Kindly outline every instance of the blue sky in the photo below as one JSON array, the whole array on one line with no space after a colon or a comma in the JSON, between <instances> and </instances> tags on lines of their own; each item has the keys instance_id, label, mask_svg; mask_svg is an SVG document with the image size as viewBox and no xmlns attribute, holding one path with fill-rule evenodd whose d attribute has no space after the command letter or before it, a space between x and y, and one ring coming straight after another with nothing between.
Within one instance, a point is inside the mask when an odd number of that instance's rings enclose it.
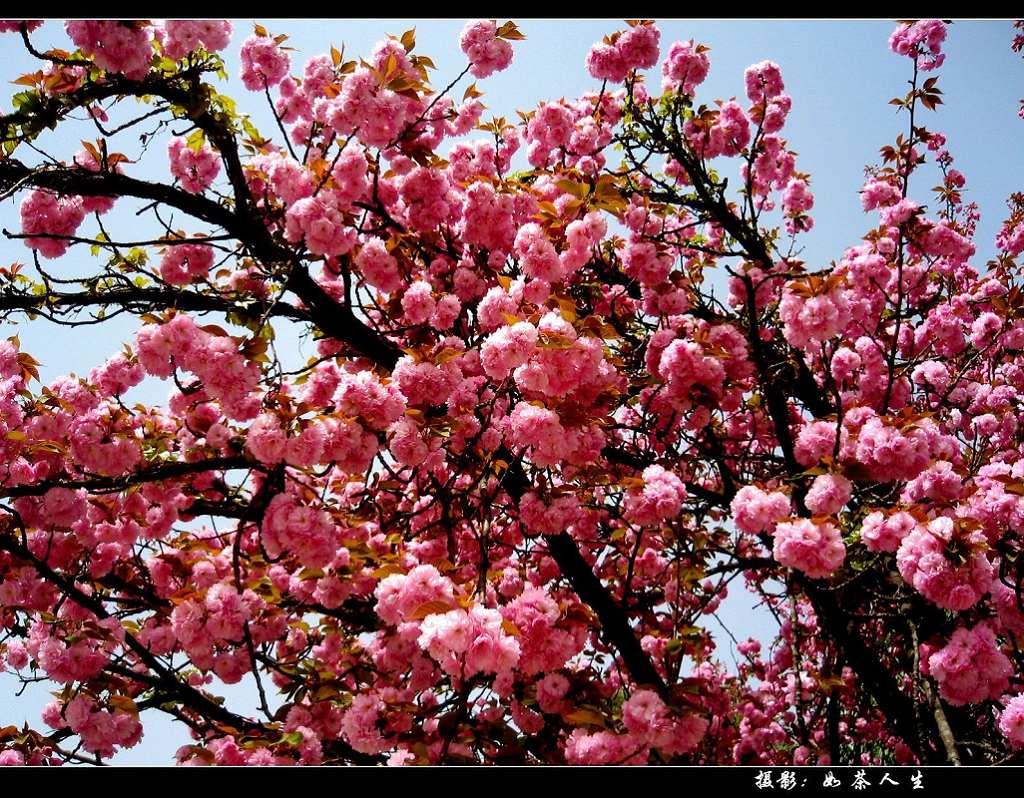
<instances>
[{"instance_id":1,"label":"blue sky","mask_svg":"<svg viewBox=\"0 0 1024 798\"><path fill-rule=\"evenodd\" d=\"M693 38L711 47L712 72L698 94L698 103L743 96L743 69L766 58L779 63L794 106L783 134L798 154L797 168L813 176L815 230L803 236L803 258L810 267L826 266L874 222L861 212L858 194L865 164L877 163L878 150L907 126L887 100L906 93L911 61L888 52L887 39L895 24L888 21L672 21L659 23L663 53L672 41ZM1024 59L1010 51L1011 27L1008 21L959 21L951 26L945 47L947 63L937 72L946 103L935 113L924 111L921 120L930 130L943 132L958 169L968 178L966 198L981 208L976 265L981 266L994 252L993 239L1003 219L1007 194L1024 187L1024 122L1015 113L1024 91ZM490 115L515 118L515 109L528 110L543 100L574 97L600 86L583 68L584 57L594 41L623 26L620 20L517 20L527 40L516 43L513 67L478 83ZM345 44L346 56L368 55L377 40L416 27L417 52L431 56L438 68L433 83L442 87L466 65L457 41L464 20L330 20L261 21L272 33L288 33L295 74L307 58ZM24 349L42 361L43 381L71 372L84 373L118 350L135 328L131 321L68 332L43 322L0 326L3 338L18 332ZM183 729L149 713L143 742L115 758L122 764L168 763L176 747L189 741ZM9 675L0 675L0 726L27 721L37 726L39 709L49 698L45 686L34 685L20 699L12 696L16 685ZM769 633L763 614L751 610L753 600L736 584L719 614L738 639ZM234 77L219 90L236 98L266 137L276 130L262 96L249 92ZM38 68L10 33L0 45L0 73L10 79ZM60 158L68 158L80 147L79 138L95 138L95 131L82 127L52 134L42 142ZM166 178L165 143L156 143L130 171L139 177ZM59 22L50 21L32 36L39 46L70 46ZM239 42L252 31L252 20L235 20L235 38L226 53L229 74L237 73ZM938 173L932 167L911 183L911 197L927 204ZM87 251L51 264L55 273L87 273ZM228 705L251 712L253 690L244 684L228 689ZM143 401L162 402L169 386L149 379L132 397ZM0 264L29 259L22 243L0 239ZM110 213L110 230L139 232L139 221L125 209ZM16 202L0 203L0 226L18 230ZM307 357L294 336L283 335L279 342L298 360ZM119 149L134 158L141 156L131 137ZM0 108L7 109L14 87L0 93ZM721 636L721 656L730 663L728 640ZM660 85L660 74L652 69L650 84ZM18 150L17 156L30 161L30 153ZM454 93L459 99L468 77Z\"/></svg>"}]
</instances>

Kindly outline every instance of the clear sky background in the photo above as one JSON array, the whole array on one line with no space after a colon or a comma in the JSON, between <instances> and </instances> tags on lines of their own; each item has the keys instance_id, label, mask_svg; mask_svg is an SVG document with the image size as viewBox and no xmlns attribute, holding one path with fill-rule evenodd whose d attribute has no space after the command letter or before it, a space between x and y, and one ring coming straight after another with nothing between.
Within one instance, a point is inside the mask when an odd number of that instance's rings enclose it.
<instances>
[{"instance_id":1,"label":"clear sky background","mask_svg":"<svg viewBox=\"0 0 1024 798\"><path fill-rule=\"evenodd\" d=\"M813 269L841 256L876 221L861 212L858 194L865 165L878 163L878 150L906 128L906 118L887 102L907 92L912 62L889 51L886 43L895 23L887 21L713 21L675 20L660 22L662 54L674 40L694 39L711 47L711 72L698 94L698 103L737 96L744 106L743 69L767 58L779 64L794 105L783 134L798 154L797 169L812 174L815 228L803 237L802 257ZM975 265L981 268L994 253L994 238L1005 215L1005 199L1012 191L1024 189L1024 121L1017 116L1018 101L1024 96L1024 59L1009 50L1013 35L1009 21L956 21L949 29L946 64L937 72L945 103L935 114L923 110L920 123L945 134L955 165L967 178L965 201L976 201L981 209ZM515 110L528 110L545 100L576 97L601 85L587 74L582 63L591 45L624 24L616 20L516 20L527 40L514 43L516 57L508 70L476 83L485 93L485 120L494 115L515 119ZM344 44L347 57L368 56L377 41L415 26L418 53L429 55L437 66L433 85L443 87L466 66L457 41L465 20L305 20L260 20L273 34L288 33L293 74L299 74L306 59ZM16 325L0 323L0 337L19 334L23 349L39 359L44 382L71 371L82 375L120 349L136 327L129 319L71 331L40 321ZM114 758L119 764L170 763L175 748L190 741L184 728L151 711L143 717L146 733L140 744ZM277 132L262 95L246 91L237 78L239 45L252 31L252 20L235 20L235 38L225 54L231 79L218 90L236 98L266 137ZM39 710L50 698L45 684L33 685L20 697L13 696L18 683L8 674L0 674L0 726L26 722L40 728ZM738 639L771 637L773 626L737 583L718 615ZM166 180L166 137L141 154L134 134L114 148L140 161L127 169L137 177ZM7 81L39 68L14 34L0 34L0 75ZM80 148L79 138L96 139L95 129L71 126L40 141L59 158L68 159ZM127 209L118 208L105 217L115 238L139 235L140 223ZM60 22L50 21L32 36L38 47L72 47ZM245 713L254 712L254 687L244 683L225 689L229 707ZM48 263L53 274L87 274L88 249ZM933 165L911 182L911 198L931 204L930 188L941 181ZM159 404L167 398L168 384L150 379L132 393L131 399ZM0 264L32 260L21 242L0 239ZM19 230L16 201L0 203L0 227ZM293 335L283 335L278 342L298 361L310 353ZM9 109L14 87L0 91L0 113ZM729 638L719 634L720 656L731 664ZM660 72L655 67L648 80L653 89L660 88ZM472 79L466 77L454 93L456 101ZM724 174L733 175L737 167L723 160ZM22 147L15 155L33 163L30 153Z\"/></svg>"}]
</instances>

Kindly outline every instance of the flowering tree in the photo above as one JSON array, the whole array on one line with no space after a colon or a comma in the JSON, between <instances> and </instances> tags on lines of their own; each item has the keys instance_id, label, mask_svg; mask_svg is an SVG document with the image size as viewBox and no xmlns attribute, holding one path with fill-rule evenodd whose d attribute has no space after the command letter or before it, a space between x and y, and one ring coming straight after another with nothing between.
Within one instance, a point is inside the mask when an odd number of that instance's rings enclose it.
<instances>
[{"instance_id":1,"label":"flowering tree","mask_svg":"<svg viewBox=\"0 0 1024 798\"><path fill-rule=\"evenodd\" d=\"M37 50L32 21L0 21L0 30L39 60L0 120L0 197L20 202L20 239L33 263L1 270L0 313L73 327L131 314L139 331L87 375L38 384L37 362L11 336L0 347L0 662L20 677L57 684L39 729L0 728L0 764L101 760L141 739L140 711L163 711L190 728L195 742L176 752L179 763L876 763L1012 761L1024 745L1023 608L1024 434L1015 416L1024 390L1024 300L1014 259L1024 251L1024 196L1013 195L996 262L972 265L976 209L961 200L965 179L926 117L942 100L935 75L948 26L937 19L898 24L889 47L906 58L910 91L895 100L907 123L863 184L864 236L826 269L795 257L815 199L782 133L791 104L778 66L767 60L746 69L744 102L700 99L710 53L692 40L662 46L656 25L638 20L594 45L585 64L601 91L541 105L518 120L483 120L479 89L430 89L431 59L416 53L413 31L380 43L365 61L332 49L297 68L281 38L260 27L241 46L243 84L273 106L277 130L261 132L214 86L233 27L225 21L69 21L67 50ZM742 665L727 669L703 624L737 577L780 619L776 642L741 642ZM511 65L517 26L477 20L461 32L467 73L480 80ZM165 181L142 179L121 142L169 128ZM66 163L47 154L47 140L84 112L99 135ZM318 356L293 369L274 344L284 323L315 337ZM216 684L253 680L257 704L241 713L218 698ZM174 381L166 407L133 403L127 393L145 379ZM153 235L109 223L114 205L134 209ZM716 295L708 274L728 274L728 294Z\"/></svg>"}]
</instances>

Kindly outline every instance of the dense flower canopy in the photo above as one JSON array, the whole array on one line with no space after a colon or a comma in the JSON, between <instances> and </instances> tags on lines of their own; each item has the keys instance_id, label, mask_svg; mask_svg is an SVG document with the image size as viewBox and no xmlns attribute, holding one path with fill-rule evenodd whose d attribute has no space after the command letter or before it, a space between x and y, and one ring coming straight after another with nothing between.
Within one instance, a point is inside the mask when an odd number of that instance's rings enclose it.
<instances>
[{"instance_id":1,"label":"dense flower canopy","mask_svg":"<svg viewBox=\"0 0 1024 798\"><path fill-rule=\"evenodd\" d=\"M184 764L559 763L839 764L1015 761L1024 747L1024 432L1017 418L1024 390L1024 302L1016 261L1024 250L1024 195L1013 194L992 263L976 262L977 214L941 132L930 129L949 26L938 19L897 23L888 47L905 60L910 91L894 100L907 125L860 186L865 215L847 250L827 267L798 259L801 235L814 227L814 187L783 134L793 103L779 65L763 60L735 77L744 95L717 103L701 92L714 60L695 40L666 42L653 21L633 21L594 45L583 65L600 90L543 104L516 119L485 119L480 89L431 88L432 59L417 52L414 31L384 40L362 59L334 49L301 62L285 41L258 24L240 46L242 84L273 109L277 130L261 132L216 85L234 29L228 21L68 21L66 49L37 50L34 21L2 20L0 33L40 61L0 118L0 199L17 205L26 261L0 269L0 311L7 322L98 324L123 313L138 318L138 330L87 373L39 384L38 363L14 335L0 343L0 669L56 685L36 728L0 727L0 765L99 761L139 742L148 709L188 726L193 743L167 755ZM736 577L762 598L781 625L777 641L739 640L740 666L724 662L706 625ZM470 21L459 38L467 73L480 80L515 65L516 24ZM70 160L46 156L50 133L84 117L99 134ZM294 369L277 351L275 331L287 323L315 339L317 355ZM140 176L126 149L139 131L167 156L162 181ZM219 700L220 684L255 683L257 704L242 711ZM171 396L157 407L130 398L143 381L165 381ZM129 205L145 235L112 220ZM727 291L715 292L710 270L727 275Z\"/></svg>"}]
</instances>

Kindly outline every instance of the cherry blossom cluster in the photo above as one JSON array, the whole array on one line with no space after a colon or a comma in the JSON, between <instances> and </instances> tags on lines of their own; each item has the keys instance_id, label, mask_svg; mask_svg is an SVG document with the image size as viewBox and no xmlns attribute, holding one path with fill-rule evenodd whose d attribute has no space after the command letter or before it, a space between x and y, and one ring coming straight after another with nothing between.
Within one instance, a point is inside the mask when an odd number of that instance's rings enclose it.
<instances>
[{"instance_id":1,"label":"cherry blossom cluster","mask_svg":"<svg viewBox=\"0 0 1024 798\"><path fill-rule=\"evenodd\" d=\"M238 44L243 85L273 112L282 140L268 139L206 83L185 112L177 98L219 70L235 29L223 19L160 22L69 21L64 28L78 53L21 81L48 108L83 110L103 124L137 95L172 98L152 110L173 122L163 185L133 177L128 157L111 152L114 132L62 162L20 172L23 147L1 164L0 189L20 193L21 239L43 259L94 248L110 256L94 280L0 269L4 303L62 319L66 303L131 311L141 322L128 344L85 373L46 380L16 336L0 343L0 666L24 681L42 676L63 688L41 717L52 733L0 738L0 764L60 760L66 736L103 760L138 742L154 690L193 736L175 755L182 764L541 762L571 763L899 764L945 761L949 726L964 757L1017 752L1024 744L1019 638L1024 630L1019 536L1024 532L1024 432L1017 418L1024 382L1024 307L1014 261L1024 252L1024 198L1011 196L992 265L978 262L980 209L963 199L971 184L931 121L933 78L898 103L914 120L857 185L866 228L828 265L800 261L800 242L821 203L784 132L793 105L779 64L761 59L736 76L732 100L702 98L711 50L692 39L665 43L655 23L635 20L592 46L582 65L600 90L544 102L513 120L487 117L479 88L434 90L413 31L378 42L364 60L334 48L305 60L260 26ZM465 74L484 79L512 65L517 26L476 19L459 34ZM733 640L714 631L723 601L741 589L756 595L779 625L775 640ZM946 23L899 23L889 48L913 59L914 77L943 65ZM105 229L135 199L147 203L164 232L136 245ZM251 678L286 707L241 713L210 696ZM170 394L161 407L134 401L147 378L163 380ZM287 352L275 324L300 326L301 353ZM660 95L643 77L660 69ZM222 168L231 194L216 191Z\"/></svg>"}]
</instances>

